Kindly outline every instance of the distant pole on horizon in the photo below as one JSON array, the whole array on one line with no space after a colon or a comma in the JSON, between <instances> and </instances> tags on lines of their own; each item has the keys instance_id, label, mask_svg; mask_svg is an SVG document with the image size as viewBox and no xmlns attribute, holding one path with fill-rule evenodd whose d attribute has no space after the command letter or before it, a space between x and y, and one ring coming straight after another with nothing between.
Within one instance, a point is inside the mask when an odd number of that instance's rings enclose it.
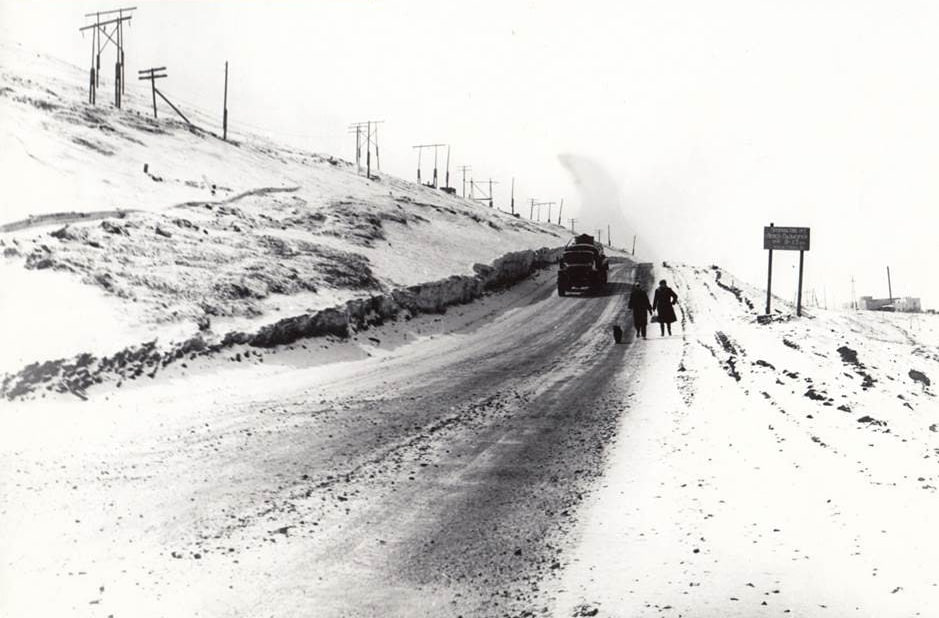
<instances>
[{"instance_id":1,"label":"distant pole on horizon","mask_svg":"<svg viewBox=\"0 0 939 618\"><path fill-rule=\"evenodd\" d=\"M515 214L514 197L514 191L515 177L512 177L511 185L510 204L511 214L513 215Z\"/></svg>"},{"instance_id":2,"label":"distant pole on horizon","mask_svg":"<svg viewBox=\"0 0 939 618\"><path fill-rule=\"evenodd\" d=\"M888 265L886 268L887 272L888 288L888 297L891 304L893 299L892 292L892 286L891 279L890 268Z\"/></svg>"},{"instance_id":3,"label":"distant pole on horizon","mask_svg":"<svg viewBox=\"0 0 939 618\"><path fill-rule=\"evenodd\" d=\"M574 218L570 218L569 220L570 224L571 234L575 233L575 225L576 219Z\"/></svg>"},{"instance_id":4,"label":"distant pole on horizon","mask_svg":"<svg viewBox=\"0 0 939 618\"><path fill-rule=\"evenodd\" d=\"M632 256L635 256L636 244L637 237L634 233L632 244L632 253L631 251Z\"/></svg>"},{"instance_id":5,"label":"distant pole on horizon","mask_svg":"<svg viewBox=\"0 0 939 618\"><path fill-rule=\"evenodd\" d=\"M607 243L608 247L612 248L611 237L611 227L608 223L607 228Z\"/></svg>"},{"instance_id":6,"label":"distant pole on horizon","mask_svg":"<svg viewBox=\"0 0 939 618\"><path fill-rule=\"evenodd\" d=\"M534 219L534 209L536 201L536 199L534 198L530 198L530 215L529 219L532 220Z\"/></svg>"},{"instance_id":7,"label":"distant pole on horizon","mask_svg":"<svg viewBox=\"0 0 939 618\"><path fill-rule=\"evenodd\" d=\"M599 242L602 246L602 229L597 229L597 242Z\"/></svg>"},{"instance_id":8,"label":"distant pole on horizon","mask_svg":"<svg viewBox=\"0 0 939 618\"><path fill-rule=\"evenodd\" d=\"M558 225L561 226L562 224L562 216L564 201L563 197L560 201L558 217Z\"/></svg>"},{"instance_id":9,"label":"distant pole on horizon","mask_svg":"<svg viewBox=\"0 0 939 618\"><path fill-rule=\"evenodd\" d=\"M493 195L493 181L490 176L489 183L489 204L490 208L494 208Z\"/></svg>"}]
</instances>

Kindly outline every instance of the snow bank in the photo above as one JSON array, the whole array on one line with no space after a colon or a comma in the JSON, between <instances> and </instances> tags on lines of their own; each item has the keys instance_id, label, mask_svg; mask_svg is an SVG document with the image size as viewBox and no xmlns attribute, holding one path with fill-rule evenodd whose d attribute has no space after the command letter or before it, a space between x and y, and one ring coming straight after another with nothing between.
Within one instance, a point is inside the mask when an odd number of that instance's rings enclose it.
<instances>
[{"instance_id":1,"label":"snow bank","mask_svg":"<svg viewBox=\"0 0 939 618\"><path fill-rule=\"evenodd\" d=\"M421 313L443 313L450 306L472 302L492 290L513 285L537 270L557 263L563 247L511 252L493 261L491 265L476 264L474 276L453 276L437 281L396 289L389 293L348 301L344 304L282 319L253 333L235 331L227 333L220 341L211 342L200 334L162 350L155 340L127 348L113 355L101 358L89 353L84 353L74 357L30 364L15 374L5 376L0 387L0 395L12 399L34 395L42 389L86 398L88 389L107 380L121 381L146 375L152 378L163 368L182 359L209 355L237 345L267 348L291 343L306 338L331 336L345 338L352 334L400 317L407 319Z\"/></svg>"}]
</instances>

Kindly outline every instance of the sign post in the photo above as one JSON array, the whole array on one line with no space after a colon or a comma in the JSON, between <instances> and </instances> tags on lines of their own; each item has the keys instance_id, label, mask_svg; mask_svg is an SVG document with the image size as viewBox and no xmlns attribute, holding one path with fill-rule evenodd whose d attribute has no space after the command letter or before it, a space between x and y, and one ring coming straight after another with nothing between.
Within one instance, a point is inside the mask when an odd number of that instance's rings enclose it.
<instances>
[{"instance_id":1,"label":"sign post","mask_svg":"<svg viewBox=\"0 0 939 618\"><path fill-rule=\"evenodd\" d=\"M771 306L772 260L773 250L799 250L799 266L797 304L797 316L802 317L802 291L804 256L804 252L810 250L810 228L804 227L777 227L772 223L764 229L764 249L769 251L766 314L770 314Z\"/></svg>"},{"instance_id":2,"label":"sign post","mask_svg":"<svg viewBox=\"0 0 939 618\"><path fill-rule=\"evenodd\" d=\"M769 247L768 254L768 281L767 286L766 309L766 314L769 315L771 311L771 296L773 249ZM764 230L764 248L766 248L766 233ZM770 223L770 227L774 227L774 223Z\"/></svg>"}]
</instances>

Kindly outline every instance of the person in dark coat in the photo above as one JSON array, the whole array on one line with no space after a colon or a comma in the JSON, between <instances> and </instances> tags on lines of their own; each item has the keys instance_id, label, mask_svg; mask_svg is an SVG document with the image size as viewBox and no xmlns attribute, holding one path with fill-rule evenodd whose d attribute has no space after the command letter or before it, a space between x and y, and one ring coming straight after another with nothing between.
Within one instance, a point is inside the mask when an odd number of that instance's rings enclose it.
<instances>
[{"instance_id":1,"label":"person in dark coat","mask_svg":"<svg viewBox=\"0 0 939 618\"><path fill-rule=\"evenodd\" d=\"M636 337L642 336L644 340L646 337L646 329L648 321L648 314L652 314L652 308L649 302L648 296L639 283L636 283L631 293L628 305L632 312L634 326L636 330Z\"/></svg>"},{"instance_id":2,"label":"person in dark coat","mask_svg":"<svg viewBox=\"0 0 939 618\"><path fill-rule=\"evenodd\" d=\"M661 280L658 287L655 292L652 308L657 314L662 336L665 336L666 327L670 336L671 334L671 324L677 320L673 306L677 301L677 296L673 290L668 287L665 280Z\"/></svg>"}]
</instances>

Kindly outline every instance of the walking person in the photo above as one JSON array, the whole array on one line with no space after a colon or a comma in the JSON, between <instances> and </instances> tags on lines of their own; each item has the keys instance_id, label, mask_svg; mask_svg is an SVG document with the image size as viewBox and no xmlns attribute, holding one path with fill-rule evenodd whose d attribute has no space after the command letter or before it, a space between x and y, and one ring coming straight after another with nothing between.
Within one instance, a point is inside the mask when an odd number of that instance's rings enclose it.
<instances>
[{"instance_id":1,"label":"walking person","mask_svg":"<svg viewBox=\"0 0 939 618\"><path fill-rule=\"evenodd\" d=\"M659 286L654 293L654 298L652 308L657 314L657 321L659 322L662 336L665 336L666 327L670 336L671 334L671 324L677 320L673 306L677 301L677 296L673 290L667 286L666 282L664 279L659 282Z\"/></svg>"},{"instance_id":2,"label":"walking person","mask_svg":"<svg viewBox=\"0 0 939 618\"><path fill-rule=\"evenodd\" d=\"M632 312L634 327L636 331L636 337L646 338L646 331L648 320L648 314L652 314L652 308L649 302L648 296L637 281L631 293L628 305Z\"/></svg>"}]
</instances>

